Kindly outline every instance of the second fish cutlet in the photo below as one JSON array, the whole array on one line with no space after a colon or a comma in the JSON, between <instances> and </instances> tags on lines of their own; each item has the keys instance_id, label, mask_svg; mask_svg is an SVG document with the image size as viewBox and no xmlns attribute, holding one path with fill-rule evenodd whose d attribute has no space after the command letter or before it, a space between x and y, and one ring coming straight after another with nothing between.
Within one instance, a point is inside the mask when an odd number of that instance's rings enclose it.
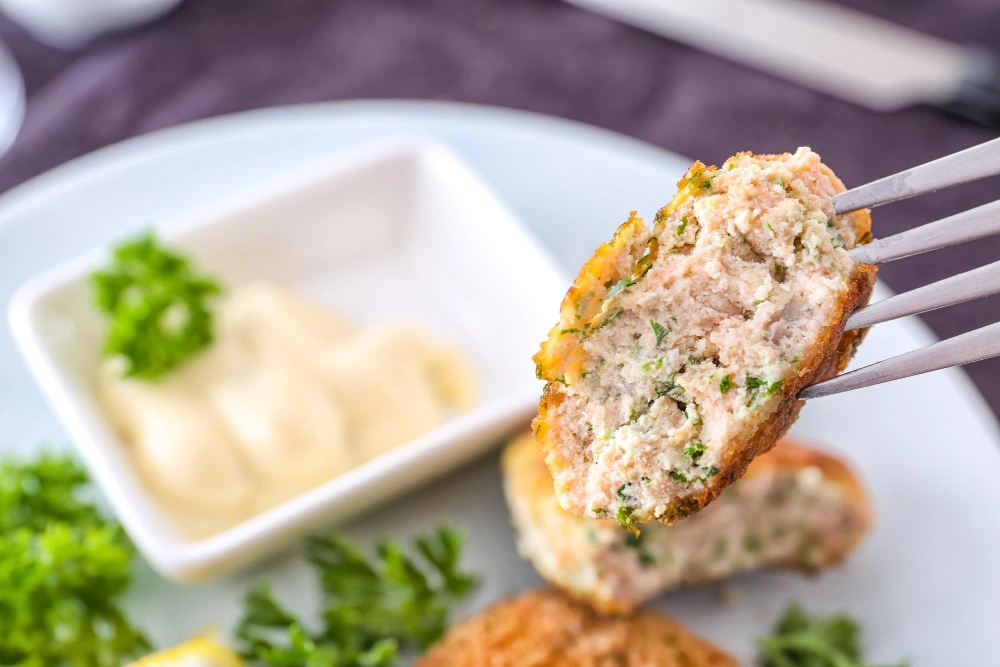
<instances>
[{"instance_id":1,"label":"second fish cutlet","mask_svg":"<svg viewBox=\"0 0 1000 667\"><path fill-rule=\"evenodd\" d=\"M534 427L562 506L576 515L615 519L624 527L655 520L670 523L700 510L739 477L756 456L770 449L795 418L802 404L795 397L803 388L844 368L860 340L859 331L844 332L847 317L871 296L875 267L853 262L846 251L871 239L869 211L836 214L832 199L845 186L811 149L801 148L797 152L773 155L738 154L716 169L696 162L679 184L676 196L657 213L652 228L633 214L583 267L562 303L559 320L535 357L537 375L547 381Z\"/></svg>"},{"instance_id":2,"label":"second fish cutlet","mask_svg":"<svg viewBox=\"0 0 1000 667\"><path fill-rule=\"evenodd\" d=\"M670 527L656 522L642 525L638 538L620 529L614 522L571 515L560 507L553 492L552 479L534 440L528 433L510 442L502 456L505 492L520 551L546 580L605 613L627 613L662 592L682 586L722 579L742 571L777 565L813 572L838 564L856 547L871 526L871 508L863 486L847 464L832 456L785 439L750 465L745 475L706 510Z\"/></svg>"}]
</instances>

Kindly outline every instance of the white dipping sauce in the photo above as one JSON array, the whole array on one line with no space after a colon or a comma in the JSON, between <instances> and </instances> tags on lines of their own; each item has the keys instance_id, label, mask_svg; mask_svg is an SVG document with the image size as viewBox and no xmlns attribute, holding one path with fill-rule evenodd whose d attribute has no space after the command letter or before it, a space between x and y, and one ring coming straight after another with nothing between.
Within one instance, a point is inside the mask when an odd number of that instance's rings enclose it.
<instances>
[{"instance_id":1,"label":"white dipping sauce","mask_svg":"<svg viewBox=\"0 0 1000 667\"><path fill-rule=\"evenodd\" d=\"M454 410L470 408L475 399L475 383L470 362L457 350L409 327L385 326L358 330L325 308L277 288L260 284L233 290L216 308L215 340L207 350L155 383L121 378L119 361L111 360L102 367L98 392L104 409L129 445L134 463L147 486L163 504L178 530L190 538L206 537L303 492L442 424Z\"/></svg>"}]
</instances>

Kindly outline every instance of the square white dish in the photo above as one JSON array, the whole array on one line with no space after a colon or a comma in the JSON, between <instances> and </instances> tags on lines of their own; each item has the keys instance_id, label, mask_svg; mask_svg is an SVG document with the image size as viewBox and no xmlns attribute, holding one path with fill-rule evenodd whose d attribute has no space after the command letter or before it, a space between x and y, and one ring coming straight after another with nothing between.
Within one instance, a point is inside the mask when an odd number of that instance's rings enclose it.
<instances>
[{"instance_id":1,"label":"square white dish","mask_svg":"<svg viewBox=\"0 0 1000 667\"><path fill-rule=\"evenodd\" d=\"M176 530L133 470L126 448L96 403L95 384L104 324L91 302L88 274L107 260L108 248L102 248L29 280L11 298L9 316L12 332L27 365L138 549L159 572L174 580L191 581L219 574L272 553L310 530L352 516L472 459L529 418L536 408L538 392L530 360L568 284L550 258L505 207L455 155L435 142L407 141L344 153L306 166L264 188L258 188L156 225L157 234L193 256L198 265L230 286L263 281L286 287L327 305L360 325L389 321L414 323L463 349L473 361L480 384L479 406L426 434L286 502L205 539L188 540Z\"/></svg>"}]
</instances>

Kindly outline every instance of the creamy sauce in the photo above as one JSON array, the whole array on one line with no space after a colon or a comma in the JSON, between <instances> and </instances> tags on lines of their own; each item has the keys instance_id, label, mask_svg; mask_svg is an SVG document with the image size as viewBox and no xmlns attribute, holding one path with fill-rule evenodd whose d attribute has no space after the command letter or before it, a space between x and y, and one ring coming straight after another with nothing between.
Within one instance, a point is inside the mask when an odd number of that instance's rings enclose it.
<instances>
[{"instance_id":1,"label":"creamy sauce","mask_svg":"<svg viewBox=\"0 0 1000 667\"><path fill-rule=\"evenodd\" d=\"M190 538L206 537L301 493L442 424L456 410L468 409L475 401L475 384L471 364L460 352L411 327L391 326L358 329L323 307L273 287L262 285L234 289L216 308L215 340L209 349L163 379L152 383L120 378L120 365L112 359L102 367L98 385L102 406L129 445L132 458L144 482L164 506L177 529Z\"/></svg>"}]
</instances>

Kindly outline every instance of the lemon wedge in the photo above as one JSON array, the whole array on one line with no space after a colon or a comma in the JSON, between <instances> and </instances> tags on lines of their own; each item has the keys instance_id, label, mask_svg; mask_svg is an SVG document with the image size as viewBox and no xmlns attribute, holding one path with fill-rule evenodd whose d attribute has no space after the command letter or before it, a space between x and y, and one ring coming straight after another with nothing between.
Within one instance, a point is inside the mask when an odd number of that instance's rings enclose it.
<instances>
[{"instance_id":1,"label":"lemon wedge","mask_svg":"<svg viewBox=\"0 0 1000 667\"><path fill-rule=\"evenodd\" d=\"M230 649L209 638L199 637L170 649L152 654L132 663L126 667L244 667L244 664L237 654Z\"/></svg>"}]
</instances>

